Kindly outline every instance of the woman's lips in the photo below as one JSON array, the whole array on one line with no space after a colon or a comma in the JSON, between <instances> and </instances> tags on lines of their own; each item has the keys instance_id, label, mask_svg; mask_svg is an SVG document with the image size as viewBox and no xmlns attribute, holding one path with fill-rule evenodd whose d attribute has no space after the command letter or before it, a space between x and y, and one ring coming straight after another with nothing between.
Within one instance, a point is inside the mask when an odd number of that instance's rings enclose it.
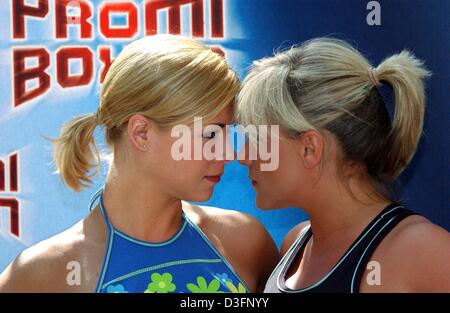
<instances>
[{"instance_id":1,"label":"woman's lips","mask_svg":"<svg viewBox=\"0 0 450 313\"><path fill-rule=\"evenodd\" d=\"M221 175L216 175L214 176L205 176L206 179L214 183L218 183L221 179Z\"/></svg>"}]
</instances>

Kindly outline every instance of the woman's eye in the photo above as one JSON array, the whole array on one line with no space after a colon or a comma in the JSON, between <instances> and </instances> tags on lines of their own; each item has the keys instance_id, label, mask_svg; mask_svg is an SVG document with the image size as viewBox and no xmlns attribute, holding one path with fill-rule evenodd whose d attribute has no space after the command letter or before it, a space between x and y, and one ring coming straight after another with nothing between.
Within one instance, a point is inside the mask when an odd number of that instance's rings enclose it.
<instances>
[{"instance_id":1,"label":"woman's eye","mask_svg":"<svg viewBox=\"0 0 450 313\"><path fill-rule=\"evenodd\" d=\"M210 132L212 133L205 134L204 133L203 138L207 139L211 139L215 137L216 133L217 132Z\"/></svg>"}]
</instances>

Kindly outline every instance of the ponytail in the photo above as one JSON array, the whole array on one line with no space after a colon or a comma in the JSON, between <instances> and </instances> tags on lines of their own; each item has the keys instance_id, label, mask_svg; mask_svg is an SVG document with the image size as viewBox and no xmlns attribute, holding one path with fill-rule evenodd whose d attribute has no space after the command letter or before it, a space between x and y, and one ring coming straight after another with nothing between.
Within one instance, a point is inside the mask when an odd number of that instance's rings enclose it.
<instances>
[{"instance_id":1,"label":"ponytail","mask_svg":"<svg viewBox=\"0 0 450 313\"><path fill-rule=\"evenodd\" d=\"M377 79L382 82L386 82L392 87L395 98L395 111L390 134L388 139L389 149L385 163L384 173L391 179L396 178L403 170L410 161L416 150L423 129L425 93L423 79L431 75L424 66L422 61L419 60L407 50L392 56L384 60L376 69L377 75Z\"/></svg>"},{"instance_id":2,"label":"ponytail","mask_svg":"<svg viewBox=\"0 0 450 313\"><path fill-rule=\"evenodd\" d=\"M80 191L92 183L91 178L97 174L100 161L99 153L93 135L97 123L95 115L91 114L85 114L75 118L64 125L61 131L60 137L52 140L54 145L54 158L58 172L67 186L76 191ZM97 167L97 169L93 174L88 174L93 167Z\"/></svg>"}]
</instances>

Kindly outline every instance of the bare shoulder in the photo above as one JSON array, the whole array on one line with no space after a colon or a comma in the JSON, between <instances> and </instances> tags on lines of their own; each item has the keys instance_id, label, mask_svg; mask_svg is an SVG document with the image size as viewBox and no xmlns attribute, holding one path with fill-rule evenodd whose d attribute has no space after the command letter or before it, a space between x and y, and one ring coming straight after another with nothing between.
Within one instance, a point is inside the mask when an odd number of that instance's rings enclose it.
<instances>
[{"instance_id":1,"label":"bare shoulder","mask_svg":"<svg viewBox=\"0 0 450 313\"><path fill-rule=\"evenodd\" d=\"M216 247L230 262L236 270L241 269L240 275L246 282L250 289L254 291L260 290L261 286L279 259L277 248L271 236L259 220L253 216L238 211L206 206L196 206L190 205L190 208L185 211L190 219L199 226ZM253 277L246 280L245 277Z\"/></svg>"},{"instance_id":2,"label":"bare shoulder","mask_svg":"<svg viewBox=\"0 0 450 313\"><path fill-rule=\"evenodd\" d=\"M253 216L242 212L214 207L206 206L192 206L188 211L185 210L189 218L195 222L203 231L217 235L222 235L226 239L233 241L233 246L240 242L244 246L250 245L253 246L258 245L259 242L269 241L273 244L273 240L265 228L259 220Z\"/></svg>"},{"instance_id":3,"label":"bare shoulder","mask_svg":"<svg viewBox=\"0 0 450 313\"><path fill-rule=\"evenodd\" d=\"M407 218L401 222L392 230L386 243L385 242L386 248L392 251L398 251L399 254L413 254L422 255L430 259L434 259L442 254L440 253L436 255L424 255L428 252L442 250L442 253L447 253L448 257L450 254L450 233L436 224L434 224L424 217L418 215L414 215Z\"/></svg>"},{"instance_id":4,"label":"bare shoulder","mask_svg":"<svg viewBox=\"0 0 450 313\"><path fill-rule=\"evenodd\" d=\"M280 255L283 257L295 241L303 232L310 225L310 221L308 220L298 224L294 227L288 232L283 240L280 250Z\"/></svg>"},{"instance_id":5,"label":"bare shoulder","mask_svg":"<svg viewBox=\"0 0 450 313\"><path fill-rule=\"evenodd\" d=\"M398 275L399 280L405 281L405 285L410 291L417 292L450 292L450 257L450 233L444 229L421 216L413 215L400 222L383 241L383 251L387 262L397 263L395 275Z\"/></svg>"},{"instance_id":6,"label":"bare shoulder","mask_svg":"<svg viewBox=\"0 0 450 313\"><path fill-rule=\"evenodd\" d=\"M82 240L79 230L79 226L77 225L59 234L42 241L28 248L18 255L14 261L0 274L0 292L46 292L59 291L60 284L59 279L64 283L61 278L66 276L64 272L73 252Z\"/></svg>"},{"instance_id":7,"label":"bare shoulder","mask_svg":"<svg viewBox=\"0 0 450 313\"><path fill-rule=\"evenodd\" d=\"M24 250L0 275L0 292L94 292L103 259L107 240L107 227L97 207L83 219L65 231L38 243ZM69 274L74 270L78 273L79 283L72 284L68 282Z\"/></svg>"}]
</instances>

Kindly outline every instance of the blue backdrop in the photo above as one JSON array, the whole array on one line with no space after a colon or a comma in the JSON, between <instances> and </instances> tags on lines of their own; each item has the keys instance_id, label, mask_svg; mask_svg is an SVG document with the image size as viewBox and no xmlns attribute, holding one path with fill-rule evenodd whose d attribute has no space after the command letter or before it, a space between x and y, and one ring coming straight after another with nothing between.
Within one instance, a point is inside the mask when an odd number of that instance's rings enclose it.
<instances>
[{"instance_id":1,"label":"blue backdrop","mask_svg":"<svg viewBox=\"0 0 450 313\"><path fill-rule=\"evenodd\" d=\"M99 46L109 46L113 59L125 44L145 35L145 0L123 1L134 3L137 10L137 30L132 38L112 39L100 34L99 18L102 5L113 1L84 1L92 10L92 35L90 39L80 39L79 26L70 26L67 39L56 38L55 0L41 1L48 4L48 12L42 17L25 17L25 38L13 38L13 4L25 3L38 5L39 1L1 0L0 13L0 271L25 248L66 229L85 216L90 196L103 182L107 168L103 166L101 175L97 177L92 187L78 194L66 188L54 171L51 144L44 138L57 136L63 123L75 115L94 111L98 103L101 69ZM449 184L450 166L450 140L448 134L450 123L450 110L448 93L450 84L450 65L449 61L450 43L450 0L397 0L373 1L375 6L364 0L222 0L210 0L178 1L167 1L181 4L181 33L189 36L193 34L190 15L193 9L189 2L203 3L203 15L204 34L198 38L209 45L221 47L230 63L243 78L252 60L271 55L274 50L318 36L334 36L352 42L376 65L386 56L408 48L424 61L433 74L427 83L427 104L424 135L417 153L410 166L401 176L402 198L407 206L449 230L450 226ZM243 211L254 215L266 226L278 245L288 230L294 225L308 217L298 209L262 212L255 207L254 192L247 178L247 169L234 162L227 165L224 177L217 187L212 198L205 204ZM14 78L13 53L24 48L45 48L49 57L49 64L46 70L51 80L49 88L44 94L19 104L14 104ZM63 87L58 83L57 58L58 51L66 46L89 47L93 55L93 77L83 86ZM158 33L166 33L169 27L167 9L158 11ZM381 25L369 25L367 18L378 5ZM119 27L131 22L117 13L111 17L110 24ZM76 76L83 69L78 62L70 62L68 74ZM223 35L215 36L212 25L218 21L223 24ZM223 4L223 14L211 17L212 7ZM38 66L39 62L35 57L25 61L26 69ZM25 90L31 90L40 84L35 80L29 80ZM101 133L96 133L98 140L103 142ZM80 11L74 10L70 14L77 15Z\"/></svg>"}]
</instances>

